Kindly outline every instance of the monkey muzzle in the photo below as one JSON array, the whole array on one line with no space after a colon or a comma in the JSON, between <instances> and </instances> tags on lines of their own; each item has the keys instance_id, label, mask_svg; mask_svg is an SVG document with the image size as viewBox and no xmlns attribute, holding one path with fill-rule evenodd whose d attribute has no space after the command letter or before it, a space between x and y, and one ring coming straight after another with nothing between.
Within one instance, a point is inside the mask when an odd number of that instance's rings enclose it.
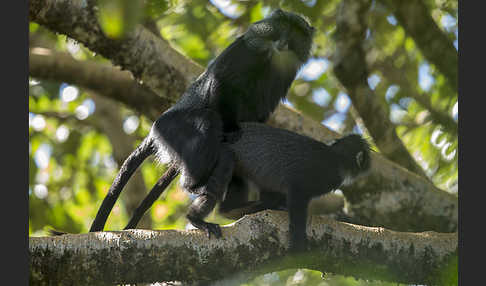
<instances>
[{"instance_id":1,"label":"monkey muzzle","mask_svg":"<svg viewBox=\"0 0 486 286\"><path fill-rule=\"evenodd\" d=\"M288 41L286 40L281 39L274 42L274 49L278 51L287 51L288 49Z\"/></svg>"}]
</instances>

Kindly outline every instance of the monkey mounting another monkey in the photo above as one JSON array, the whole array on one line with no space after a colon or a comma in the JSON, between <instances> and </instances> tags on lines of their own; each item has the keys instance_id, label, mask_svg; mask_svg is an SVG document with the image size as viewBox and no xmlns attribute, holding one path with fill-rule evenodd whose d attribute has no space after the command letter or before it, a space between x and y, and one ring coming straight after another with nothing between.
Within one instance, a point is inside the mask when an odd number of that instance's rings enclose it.
<instances>
[{"instance_id":1,"label":"monkey mounting another monkey","mask_svg":"<svg viewBox=\"0 0 486 286\"><path fill-rule=\"evenodd\" d=\"M322 195L338 188L343 185L347 185L360 176L366 174L370 167L370 147L366 140L356 134L347 135L337 140L329 146L313 139L287 130L271 127L267 125L258 123L242 123L240 131L227 134L228 142L223 143L234 152L235 164L232 175L242 181L250 181L254 183L260 193L260 201L247 201L247 189L230 189L221 204L219 212L224 215L235 212L241 215L254 213L266 209L281 209L289 211L289 230L290 240L289 247L291 251L304 251L307 244L306 233L308 204L312 198ZM153 203L161 193L160 189L152 190L135 212L137 214L129 221L134 228L143 214ZM217 185L226 185L226 181L220 181ZM214 180L226 180L221 177Z\"/></svg>"},{"instance_id":2,"label":"monkey mounting another monkey","mask_svg":"<svg viewBox=\"0 0 486 286\"><path fill-rule=\"evenodd\" d=\"M155 155L160 162L170 164L168 169L152 189L153 193L162 192L177 175L181 172L181 187L197 196L190 206L187 217L191 224L206 232L208 236L221 237L219 225L205 222L204 218L213 210L217 202L221 201L232 176L234 162L233 153L224 142L223 132L234 132L239 130L240 122L265 122L287 92L299 69L308 59L312 43L314 28L303 18L296 14L278 9L263 20L253 23L246 32L229 45L188 88L177 103L165 112L153 123L150 133L123 163L102 204L91 227L90 232L103 230L106 220L122 190L133 173L148 156ZM125 229L136 226L131 220ZM135 213L134 221L143 214Z\"/></svg>"}]
</instances>

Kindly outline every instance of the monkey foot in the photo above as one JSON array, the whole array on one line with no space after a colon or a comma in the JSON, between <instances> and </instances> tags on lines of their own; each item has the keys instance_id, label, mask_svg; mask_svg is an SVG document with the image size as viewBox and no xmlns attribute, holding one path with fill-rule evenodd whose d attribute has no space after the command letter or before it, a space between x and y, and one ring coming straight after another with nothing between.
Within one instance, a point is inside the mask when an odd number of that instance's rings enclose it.
<instances>
[{"instance_id":1,"label":"monkey foot","mask_svg":"<svg viewBox=\"0 0 486 286\"><path fill-rule=\"evenodd\" d=\"M222 236L221 228L218 224L208 223L198 219L189 219L192 225L201 230L205 231L208 238L210 239L212 235L217 238L221 238Z\"/></svg>"},{"instance_id":2,"label":"monkey foot","mask_svg":"<svg viewBox=\"0 0 486 286\"><path fill-rule=\"evenodd\" d=\"M211 237L211 235L213 235L217 238L221 238L222 236L222 234L220 226L218 224L206 223L206 225L201 229L205 230L206 233L208 238L210 239Z\"/></svg>"}]
</instances>

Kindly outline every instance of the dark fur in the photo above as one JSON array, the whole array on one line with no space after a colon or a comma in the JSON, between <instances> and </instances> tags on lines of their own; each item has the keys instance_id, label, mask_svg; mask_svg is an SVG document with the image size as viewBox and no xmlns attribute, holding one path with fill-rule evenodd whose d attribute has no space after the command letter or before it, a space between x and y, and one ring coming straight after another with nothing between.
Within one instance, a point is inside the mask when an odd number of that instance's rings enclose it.
<instances>
[{"instance_id":1,"label":"dark fur","mask_svg":"<svg viewBox=\"0 0 486 286\"><path fill-rule=\"evenodd\" d=\"M370 167L370 148L366 140L355 134L346 136L337 140L330 146L312 139L287 130L274 128L264 124L254 123L242 123L240 131L227 135L228 142L224 143L234 152L235 160L235 166L233 176L234 188L230 188L220 206L219 212L229 217L235 214L239 215L252 213L267 209L289 210L290 250L299 251L306 249L306 231L307 209L310 199L322 195L351 182L368 171ZM260 200L248 202L247 186L248 180L255 184L260 193ZM144 202L143 211L149 208L161 193L159 189L151 192ZM225 178L219 178L219 185L226 185ZM135 227L138 221L132 218L131 222Z\"/></svg>"},{"instance_id":2,"label":"dark fur","mask_svg":"<svg viewBox=\"0 0 486 286\"><path fill-rule=\"evenodd\" d=\"M181 184L187 191L197 194L198 198L191 204L187 217L193 225L206 231L208 235L220 236L219 226L205 222L204 218L222 198L232 174L234 159L231 151L223 142L223 132L231 132L239 130L239 122L248 121L264 122L286 94L298 70L309 56L314 29L301 17L292 13L277 10L268 17L251 25L247 32L238 38L218 56L187 90L178 102L155 121L149 134L138 148L126 159L108 192L89 231L99 231L103 229L109 214L124 186L133 173L148 156L155 154L162 163L171 163L168 173L153 187L152 192L161 194L162 190L181 172ZM135 217L142 217L145 207L137 209ZM129 223L126 228L134 227L135 223Z\"/></svg>"},{"instance_id":3,"label":"dark fur","mask_svg":"<svg viewBox=\"0 0 486 286\"><path fill-rule=\"evenodd\" d=\"M346 136L337 140L330 146L305 136L282 129L273 128L264 124L252 123L241 124L241 132L230 146L234 152L236 161L234 176L252 181L260 191L260 200L255 202L247 202L245 193L229 191L219 210L222 214L234 212L232 211L251 213L266 209L288 209L289 215L290 249L295 250L304 250L306 245L306 223L308 202L314 197L322 195L338 188L342 185L351 183L356 177L365 173L370 167L370 149L368 143L358 135L354 134Z\"/></svg>"}]
</instances>

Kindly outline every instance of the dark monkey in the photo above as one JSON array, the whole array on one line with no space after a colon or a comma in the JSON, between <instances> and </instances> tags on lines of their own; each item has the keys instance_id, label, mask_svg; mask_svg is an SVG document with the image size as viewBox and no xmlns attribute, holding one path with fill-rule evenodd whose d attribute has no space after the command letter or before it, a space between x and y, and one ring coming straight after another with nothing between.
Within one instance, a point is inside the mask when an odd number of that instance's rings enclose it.
<instances>
[{"instance_id":1,"label":"dark monkey","mask_svg":"<svg viewBox=\"0 0 486 286\"><path fill-rule=\"evenodd\" d=\"M240 131L228 135L228 147L234 152L235 160L234 175L243 180L249 180L256 184L260 192L260 201L248 202L245 193L229 190L220 207L220 212L224 214L235 210L239 213L252 213L266 209L287 209L289 214L290 249L296 251L304 250L306 246L307 207L310 200L314 197L322 195L351 182L370 168L370 148L366 140L355 134L345 136L328 145L305 136L287 130L275 128L259 123L242 123ZM161 190L155 190L150 193L136 212L143 214L157 198L160 194ZM135 227L141 216L131 220ZM225 185L223 181L218 185Z\"/></svg>"},{"instance_id":2,"label":"dark monkey","mask_svg":"<svg viewBox=\"0 0 486 286\"><path fill-rule=\"evenodd\" d=\"M302 17L290 12L285 12L279 9L263 20L253 23L245 33L239 37L219 55L186 91L175 105L161 115L154 123L149 134L123 164L100 208L91 227L90 232L103 230L106 220L123 188L133 173L148 156L156 155L158 160L164 163L170 162L170 167L151 190L161 192L181 172L181 185L185 190L198 195L189 208L187 218L194 226L205 231L209 235L221 236L219 226L203 220L213 209L217 202L222 199L232 175L234 160L232 152L224 142L223 132L233 132L239 130L239 123L246 121L265 122L287 92L299 69L309 56L314 30ZM131 220L125 229L136 227ZM134 221L143 214L135 213Z\"/></svg>"},{"instance_id":3,"label":"dark monkey","mask_svg":"<svg viewBox=\"0 0 486 286\"><path fill-rule=\"evenodd\" d=\"M242 207L246 213L252 213L266 209L287 209L289 214L290 249L295 250L304 250L306 246L307 207L311 199L329 192L350 183L359 176L364 174L370 169L370 147L366 140L356 134L347 135L328 145L305 136L287 130L275 128L260 123L246 123L241 125L241 130L236 141L229 138L230 148L234 151L235 159L235 165L234 172L235 176L252 181L257 186L260 193L260 200L256 202L248 202L240 199L240 206L234 203L233 194L238 200L240 195L229 191L225 199L221 204L219 212L223 214Z\"/></svg>"}]
</instances>

